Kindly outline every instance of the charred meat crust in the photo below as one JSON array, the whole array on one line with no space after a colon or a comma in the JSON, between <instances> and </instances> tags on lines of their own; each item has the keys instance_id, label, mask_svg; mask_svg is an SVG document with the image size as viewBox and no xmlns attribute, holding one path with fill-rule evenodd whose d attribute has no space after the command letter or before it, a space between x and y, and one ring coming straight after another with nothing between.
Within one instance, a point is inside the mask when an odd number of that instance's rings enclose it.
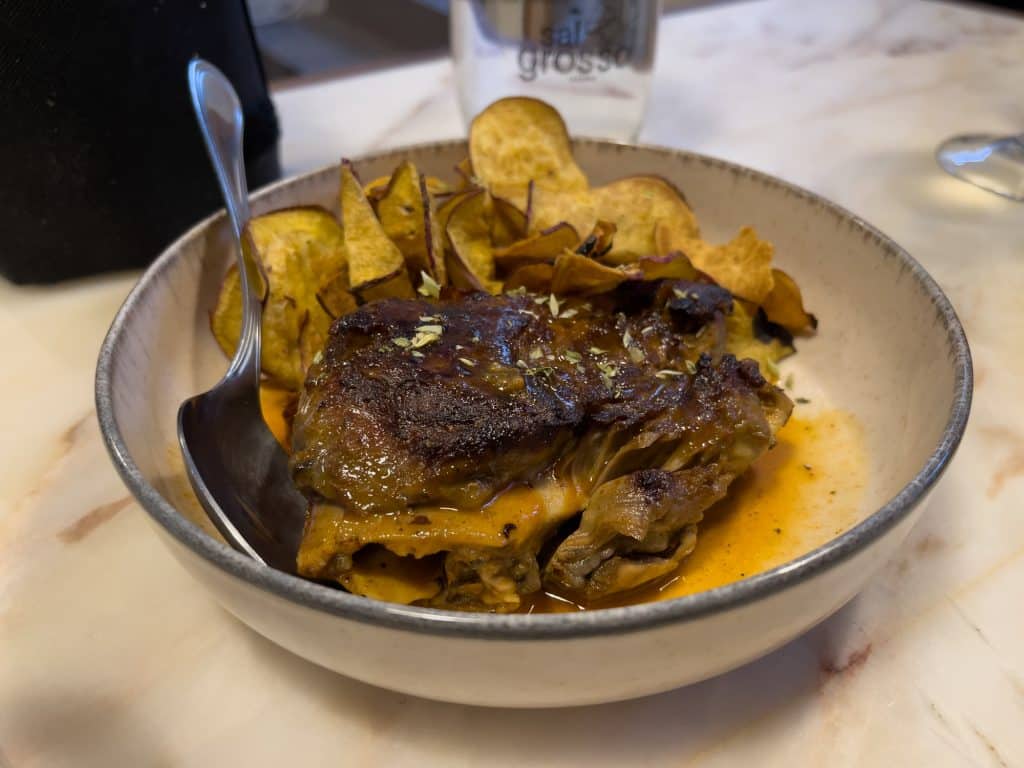
<instances>
[{"instance_id":1,"label":"charred meat crust","mask_svg":"<svg viewBox=\"0 0 1024 768\"><path fill-rule=\"evenodd\" d=\"M589 421L641 420L686 383L685 377L655 376L660 369L685 370L686 361L696 359L701 347L673 330L671 317L660 309L629 315L576 299L553 307L530 296L471 295L453 302L386 300L367 305L334 323L321 361L312 367L295 422L293 471L300 490L363 511L386 511L429 500L460 505L475 502L515 480L526 479L548 464Z\"/></svg>"},{"instance_id":2,"label":"charred meat crust","mask_svg":"<svg viewBox=\"0 0 1024 768\"><path fill-rule=\"evenodd\" d=\"M679 331L685 333L694 333L701 327L712 321L716 315L727 314L732 311L733 298L729 291L714 284L678 280L671 284L663 287L670 290L665 303Z\"/></svg>"},{"instance_id":3,"label":"charred meat crust","mask_svg":"<svg viewBox=\"0 0 1024 768\"><path fill-rule=\"evenodd\" d=\"M543 336L543 328L531 317L516 311L527 307L523 300L504 305L484 300L483 294L474 294L462 305L439 306L428 302L392 300L374 304L339 321L331 330L323 369L317 373L313 386L324 386L323 409L338 403L355 404L367 409L412 455L429 461L478 456L493 448L530 440L548 440L555 430L578 423L579 414L572 401L510 369L507 376L495 375L492 367L514 368L517 348L526 343L526 335ZM432 325L443 328L437 340L416 350L404 351L394 345L394 339L415 339L416 329Z\"/></svg>"}]
</instances>

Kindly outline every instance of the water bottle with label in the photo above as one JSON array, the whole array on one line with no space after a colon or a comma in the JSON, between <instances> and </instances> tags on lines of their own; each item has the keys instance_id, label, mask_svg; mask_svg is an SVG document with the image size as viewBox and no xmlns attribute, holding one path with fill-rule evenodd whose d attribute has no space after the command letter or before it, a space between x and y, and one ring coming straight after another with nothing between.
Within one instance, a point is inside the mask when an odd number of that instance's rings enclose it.
<instances>
[{"instance_id":1,"label":"water bottle with label","mask_svg":"<svg viewBox=\"0 0 1024 768\"><path fill-rule=\"evenodd\" d=\"M545 100L559 109L573 134L631 141L637 137L646 109L654 56L660 0L451 0L451 43L460 105L467 121L497 98L513 95L531 96Z\"/></svg>"}]
</instances>

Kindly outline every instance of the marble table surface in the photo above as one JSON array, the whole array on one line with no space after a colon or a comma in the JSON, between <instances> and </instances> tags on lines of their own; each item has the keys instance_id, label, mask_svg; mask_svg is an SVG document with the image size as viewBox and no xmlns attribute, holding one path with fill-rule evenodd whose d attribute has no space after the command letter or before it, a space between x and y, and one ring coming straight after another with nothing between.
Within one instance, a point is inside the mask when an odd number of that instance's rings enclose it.
<instances>
[{"instance_id":1,"label":"marble table surface","mask_svg":"<svg viewBox=\"0 0 1024 768\"><path fill-rule=\"evenodd\" d=\"M92 371L101 337L137 274L107 276L41 289L0 284L0 330L6 349L0 379L5 415L0 436L0 766L37 766L380 765L795 766L1020 766L1024 755L1024 207L947 178L936 168L931 151L948 134L966 131L1018 132L1024 128L1024 19L943 4L905 0L760 0L670 16L664 22L644 140L708 152L779 175L839 201L896 238L930 270L955 302L974 349L977 383L974 413L960 453L898 557L886 565L861 595L834 617L765 659L693 687L629 703L559 711L498 711L433 703L367 687L324 671L272 645L227 615L173 562L114 473L101 444L92 404ZM447 59L277 92L285 163L290 173L383 147L462 134Z\"/></svg>"}]
</instances>

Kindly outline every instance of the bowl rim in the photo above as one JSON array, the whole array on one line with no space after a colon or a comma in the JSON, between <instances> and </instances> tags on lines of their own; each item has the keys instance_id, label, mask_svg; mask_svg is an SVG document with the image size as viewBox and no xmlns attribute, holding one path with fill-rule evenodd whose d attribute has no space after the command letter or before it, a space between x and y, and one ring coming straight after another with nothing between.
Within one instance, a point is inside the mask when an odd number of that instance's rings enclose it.
<instances>
[{"instance_id":1,"label":"bowl rim","mask_svg":"<svg viewBox=\"0 0 1024 768\"><path fill-rule=\"evenodd\" d=\"M622 607L571 613L539 614L471 613L394 604L360 597L264 566L215 539L182 514L148 483L130 455L115 416L111 371L120 350L120 341L151 284L180 257L182 247L225 215L223 209L202 220L169 245L142 275L117 313L100 348L95 381L96 408L104 442L122 480L155 522L193 553L226 574L286 600L331 615L398 630L497 640L524 640L574 638L638 631L727 611L785 590L860 552L909 515L943 474L961 441L970 412L973 388L973 371L968 339L951 303L929 273L902 247L852 212L808 190L761 171L707 155L655 145L619 143L596 139L576 138L573 145L596 145L600 149L668 155L747 177L813 205L860 230L883 254L896 258L930 298L946 338L954 369L954 395L941 438L920 470L895 496L851 529L791 561L742 580L683 597ZM354 162L380 161L414 152L440 152L467 146L464 138L416 144L362 156ZM336 162L268 185L252 195L254 201L281 189L337 169Z\"/></svg>"}]
</instances>

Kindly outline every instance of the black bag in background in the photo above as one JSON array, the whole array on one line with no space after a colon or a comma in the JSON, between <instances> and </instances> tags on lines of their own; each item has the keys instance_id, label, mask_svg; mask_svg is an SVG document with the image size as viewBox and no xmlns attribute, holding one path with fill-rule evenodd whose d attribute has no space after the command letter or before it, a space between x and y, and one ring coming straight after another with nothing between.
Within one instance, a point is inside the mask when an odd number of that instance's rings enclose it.
<instances>
[{"instance_id":1,"label":"black bag in background","mask_svg":"<svg viewBox=\"0 0 1024 768\"><path fill-rule=\"evenodd\" d=\"M197 54L219 67L237 88L245 115L245 157L250 188L266 184L279 176L278 127L244 0L0 0L0 274L16 282L45 282L147 264L173 239L202 217L223 205L195 120L187 91L186 64Z\"/></svg>"}]
</instances>

